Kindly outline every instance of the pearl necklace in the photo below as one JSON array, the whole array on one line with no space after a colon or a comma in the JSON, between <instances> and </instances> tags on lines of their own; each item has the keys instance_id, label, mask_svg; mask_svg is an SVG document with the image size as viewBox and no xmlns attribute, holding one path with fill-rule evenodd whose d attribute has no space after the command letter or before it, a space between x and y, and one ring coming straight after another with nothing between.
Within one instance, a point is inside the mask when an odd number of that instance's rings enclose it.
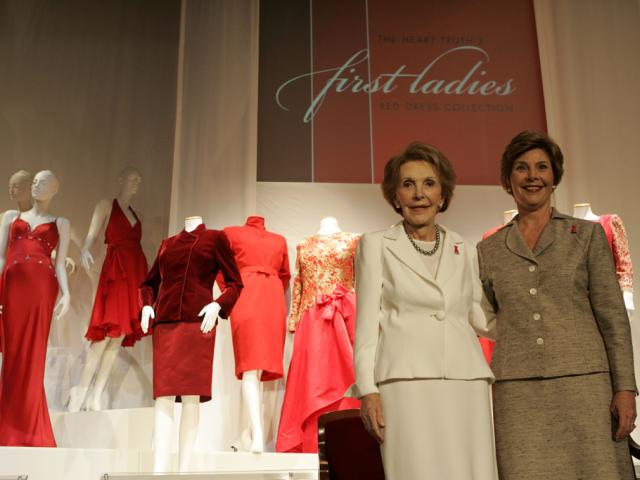
<instances>
[{"instance_id":1,"label":"pearl necklace","mask_svg":"<svg viewBox=\"0 0 640 480\"><path fill-rule=\"evenodd\" d=\"M440 243L440 230L437 224L435 226L435 243L434 247L430 250L426 250L420 247L409 234L410 233L405 232L409 240L412 245L417 251L423 255L430 256L434 255L437 251L439 247Z\"/></svg>"}]
</instances>

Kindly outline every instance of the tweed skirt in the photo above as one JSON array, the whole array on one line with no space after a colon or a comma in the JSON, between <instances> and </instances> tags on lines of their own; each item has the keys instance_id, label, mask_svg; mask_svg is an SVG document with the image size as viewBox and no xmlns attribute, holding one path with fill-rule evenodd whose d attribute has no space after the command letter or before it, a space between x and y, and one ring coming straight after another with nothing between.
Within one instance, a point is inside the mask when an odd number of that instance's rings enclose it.
<instances>
[{"instance_id":1,"label":"tweed skirt","mask_svg":"<svg viewBox=\"0 0 640 480\"><path fill-rule=\"evenodd\" d=\"M542 379L498 381L493 386L494 417L498 468L501 480L529 480L552 479L581 480L630 480L635 478L631 459L626 441L618 443L612 439L616 426L609 409L612 397L612 387L608 372L591 374Z\"/></svg>"},{"instance_id":2,"label":"tweed skirt","mask_svg":"<svg viewBox=\"0 0 640 480\"><path fill-rule=\"evenodd\" d=\"M487 380L412 379L387 382L379 385L385 425L385 439L381 446L381 450L386 480L497 480L497 473L491 413L489 386Z\"/></svg>"}]
</instances>

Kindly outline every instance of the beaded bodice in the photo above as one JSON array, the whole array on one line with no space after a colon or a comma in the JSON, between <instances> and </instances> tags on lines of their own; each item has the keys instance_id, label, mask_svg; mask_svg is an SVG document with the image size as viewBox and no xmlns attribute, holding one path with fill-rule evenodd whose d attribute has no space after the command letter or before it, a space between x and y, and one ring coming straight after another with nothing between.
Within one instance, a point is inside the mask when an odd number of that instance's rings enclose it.
<instances>
[{"instance_id":1,"label":"beaded bodice","mask_svg":"<svg viewBox=\"0 0 640 480\"><path fill-rule=\"evenodd\" d=\"M331 294L339 284L349 290L353 290L355 281L354 268L354 259L356 247L361 235L347 232L339 232L328 235L315 235L307 238L297 245L296 272L292 296L291 310L289 316L289 327L291 331L295 330L302 314L306 310L316 303L316 295L321 294Z\"/></svg>"},{"instance_id":2,"label":"beaded bodice","mask_svg":"<svg viewBox=\"0 0 640 480\"><path fill-rule=\"evenodd\" d=\"M50 257L58 242L58 229L55 221L41 224L32 229L29 223L21 218L16 218L13 222L10 228L8 249L7 252L7 260L17 260L13 257Z\"/></svg>"}]
</instances>

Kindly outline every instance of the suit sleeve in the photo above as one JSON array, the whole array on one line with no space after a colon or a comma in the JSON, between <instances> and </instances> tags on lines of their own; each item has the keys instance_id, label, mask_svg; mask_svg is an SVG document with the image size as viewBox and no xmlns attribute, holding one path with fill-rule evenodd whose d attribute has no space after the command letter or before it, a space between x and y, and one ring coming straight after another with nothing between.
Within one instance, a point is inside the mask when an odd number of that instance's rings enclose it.
<instances>
[{"instance_id":1,"label":"suit sleeve","mask_svg":"<svg viewBox=\"0 0 640 480\"><path fill-rule=\"evenodd\" d=\"M611 252L603 228L595 223L587 251L587 263L589 283L589 295L592 310L604 341L609 363L614 391L627 390L636 391L630 327Z\"/></svg>"},{"instance_id":2,"label":"suit sleeve","mask_svg":"<svg viewBox=\"0 0 640 480\"><path fill-rule=\"evenodd\" d=\"M296 269L293 285L293 289L291 299L291 304L288 321L288 327L291 332L295 332L299 319L300 311L300 306L302 299L302 288L300 256L301 250L301 246L299 243L296 247L296 258L295 271Z\"/></svg>"},{"instance_id":3,"label":"suit sleeve","mask_svg":"<svg viewBox=\"0 0 640 480\"><path fill-rule=\"evenodd\" d=\"M159 259L165 245L164 240L160 246L153 264L142 283L140 285L138 290L139 296L139 304L140 308L147 306L153 306L158 295L159 288L161 281L161 277L159 265Z\"/></svg>"},{"instance_id":4,"label":"suit sleeve","mask_svg":"<svg viewBox=\"0 0 640 480\"><path fill-rule=\"evenodd\" d=\"M480 275L479 256L480 252L473 249L468 249L471 265L473 293L473 298L469 321L477 335L489 338L495 341L495 311L487 298L483 288Z\"/></svg>"},{"instance_id":5,"label":"suit sleeve","mask_svg":"<svg viewBox=\"0 0 640 480\"><path fill-rule=\"evenodd\" d=\"M240 295L243 286L240 274L238 270L234 255L226 235L224 232L219 232L216 243L216 255L219 271L222 272L224 288L221 293L214 301L220 305L221 309L219 315L222 318L228 318L229 315Z\"/></svg>"},{"instance_id":6,"label":"suit sleeve","mask_svg":"<svg viewBox=\"0 0 640 480\"><path fill-rule=\"evenodd\" d=\"M291 277L290 269L289 265L288 248L287 244L285 239L283 237L283 243L282 247L283 253L282 262L278 272L278 275L283 285L283 288L285 292L289 286L289 284Z\"/></svg>"},{"instance_id":7,"label":"suit sleeve","mask_svg":"<svg viewBox=\"0 0 640 480\"><path fill-rule=\"evenodd\" d=\"M379 336L382 287L382 247L380 238L364 234L360 239L357 247L355 262L356 284L356 329L354 347L354 361L356 396L360 398L372 393L378 392L374 374L376 354Z\"/></svg>"}]
</instances>

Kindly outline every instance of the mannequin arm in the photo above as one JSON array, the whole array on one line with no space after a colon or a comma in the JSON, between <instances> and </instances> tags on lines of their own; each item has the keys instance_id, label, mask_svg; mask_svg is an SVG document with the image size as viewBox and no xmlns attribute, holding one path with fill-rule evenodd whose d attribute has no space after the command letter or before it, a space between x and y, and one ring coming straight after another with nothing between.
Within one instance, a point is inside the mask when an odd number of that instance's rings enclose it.
<instances>
[{"instance_id":1,"label":"mannequin arm","mask_svg":"<svg viewBox=\"0 0 640 480\"><path fill-rule=\"evenodd\" d=\"M299 312L302 299L302 288L301 271L300 252L301 248L299 243L296 247L297 254L296 255L295 272L290 309L288 320L288 327L290 332L294 332L296 329L300 314Z\"/></svg>"},{"instance_id":2,"label":"mannequin arm","mask_svg":"<svg viewBox=\"0 0 640 480\"><path fill-rule=\"evenodd\" d=\"M199 316L204 316L202 323L200 328L203 333L209 333L214 327L221 309L221 306L215 302L211 302L202 308L198 315Z\"/></svg>"},{"instance_id":3,"label":"mannequin arm","mask_svg":"<svg viewBox=\"0 0 640 480\"><path fill-rule=\"evenodd\" d=\"M56 222L59 234L59 241L56 254L55 267L56 275L61 292L61 296L55 308L56 318L59 319L67 313L70 303L70 296L65 265L70 236L70 225L68 220L64 218L58 218Z\"/></svg>"},{"instance_id":4,"label":"mannequin arm","mask_svg":"<svg viewBox=\"0 0 640 480\"><path fill-rule=\"evenodd\" d=\"M110 205L108 200L103 199L95 207L88 232L81 249L81 261L84 268L87 269L95 262L90 252L90 251L99 233L105 224L110 212Z\"/></svg>"},{"instance_id":5,"label":"mannequin arm","mask_svg":"<svg viewBox=\"0 0 640 480\"><path fill-rule=\"evenodd\" d=\"M2 220L0 224L0 274L3 270L6 259L6 254L8 243L10 226L13 221L18 215L18 211L12 211L8 211L3 215Z\"/></svg>"},{"instance_id":6,"label":"mannequin arm","mask_svg":"<svg viewBox=\"0 0 640 480\"><path fill-rule=\"evenodd\" d=\"M150 305L146 305L142 308L141 317L141 328L144 334L148 333L150 321L150 319L155 319L155 313L153 307L149 306Z\"/></svg>"}]
</instances>

